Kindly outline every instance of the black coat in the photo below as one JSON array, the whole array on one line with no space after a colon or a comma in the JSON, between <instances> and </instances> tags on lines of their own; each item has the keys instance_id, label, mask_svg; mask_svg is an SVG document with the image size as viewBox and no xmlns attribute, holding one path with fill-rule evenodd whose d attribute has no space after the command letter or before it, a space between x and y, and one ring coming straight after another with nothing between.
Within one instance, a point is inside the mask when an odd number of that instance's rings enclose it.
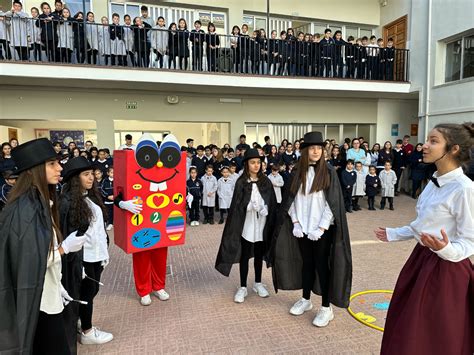
<instances>
[{"instance_id":1,"label":"black coat","mask_svg":"<svg viewBox=\"0 0 474 355\"><path fill-rule=\"evenodd\" d=\"M237 181L235 187L230 209L224 229L220 246L216 260L215 267L219 272L225 276L229 276L233 264L240 262L241 254L241 241L247 207L250 201L252 189L252 183L249 183L243 174ZM268 210L268 214L263 233L263 241L265 244L265 251L267 252L271 244L271 239L275 222L277 205L275 193L272 184L268 178L264 178L257 186ZM268 258L264 257L267 262L267 266L270 266Z\"/></svg>"},{"instance_id":2,"label":"black coat","mask_svg":"<svg viewBox=\"0 0 474 355\"><path fill-rule=\"evenodd\" d=\"M408 157L411 169L411 176L410 176L412 180L422 180L426 178L426 176L427 164L423 163L422 158L422 152L419 152L415 151Z\"/></svg>"},{"instance_id":3,"label":"black coat","mask_svg":"<svg viewBox=\"0 0 474 355\"><path fill-rule=\"evenodd\" d=\"M351 290L352 276L352 262L350 240L343 199L338 177L334 168L328 164L330 179L330 188L323 192L334 216L334 225L331 225L325 236L333 238L330 260L330 284L329 295L331 303L342 308L348 308ZM288 212L295 198L294 194L288 189L281 204L270 254L270 260L273 265L272 273L275 291L282 290L297 290L302 289L302 259L297 239L292 233L293 225ZM321 290L317 271L313 287L313 293L321 295ZM299 178L293 173L291 179Z\"/></svg>"},{"instance_id":4,"label":"black coat","mask_svg":"<svg viewBox=\"0 0 474 355\"><path fill-rule=\"evenodd\" d=\"M381 186L379 177L377 175L373 176L372 176L368 174L366 177L366 182L365 180L366 188L366 195L369 197L373 197L377 195L378 190Z\"/></svg>"},{"instance_id":5,"label":"black coat","mask_svg":"<svg viewBox=\"0 0 474 355\"><path fill-rule=\"evenodd\" d=\"M31 189L21 197L6 206L0 215L0 353L23 354L31 354L39 313L50 243L52 236L50 209L46 202L41 200L39 193L35 189Z\"/></svg>"}]
</instances>

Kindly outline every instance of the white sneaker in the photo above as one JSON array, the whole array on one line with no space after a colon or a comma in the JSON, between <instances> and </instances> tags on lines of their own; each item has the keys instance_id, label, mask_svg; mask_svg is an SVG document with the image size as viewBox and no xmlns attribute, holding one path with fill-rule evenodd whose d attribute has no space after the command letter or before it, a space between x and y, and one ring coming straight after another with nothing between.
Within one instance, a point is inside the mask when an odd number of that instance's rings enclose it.
<instances>
[{"instance_id":1,"label":"white sneaker","mask_svg":"<svg viewBox=\"0 0 474 355\"><path fill-rule=\"evenodd\" d=\"M170 297L170 295L163 289L157 291L153 291L153 294L162 301L167 301Z\"/></svg>"},{"instance_id":2,"label":"white sneaker","mask_svg":"<svg viewBox=\"0 0 474 355\"><path fill-rule=\"evenodd\" d=\"M140 303L144 306L148 306L150 305L152 301L150 295L146 295L146 296L141 297Z\"/></svg>"},{"instance_id":3,"label":"white sneaker","mask_svg":"<svg viewBox=\"0 0 474 355\"><path fill-rule=\"evenodd\" d=\"M195 221L195 226L199 226L200 225L199 221Z\"/></svg>"},{"instance_id":4,"label":"white sneaker","mask_svg":"<svg viewBox=\"0 0 474 355\"><path fill-rule=\"evenodd\" d=\"M253 289L254 292L258 294L258 296L264 298L269 297L269 293L266 288L264 284L260 283L255 283Z\"/></svg>"},{"instance_id":5,"label":"white sneaker","mask_svg":"<svg viewBox=\"0 0 474 355\"><path fill-rule=\"evenodd\" d=\"M195 221L191 221L190 224L190 226L195 226Z\"/></svg>"},{"instance_id":6,"label":"white sneaker","mask_svg":"<svg viewBox=\"0 0 474 355\"><path fill-rule=\"evenodd\" d=\"M94 327L86 334L82 332L81 333L80 340L81 344L88 345L92 345L103 344L109 342L114 339L113 338L113 334L102 331L95 327Z\"/></svg>"},{"instance_id":7,"label":"white sneaker","mask_svg":"<svg viewBox=\"0 0 474 355\"><path fill-rule=\"evenodd\" d=\"M305 312L310 310L314 307L313 306L310 300L307 300L303 298L302 298L296 302L291 308L290 310L290 314L297 316L301 315Z\"/></svg>"},{"instance_id":8,"label":"white sneaker","mask_svg":"<svg viewBox=\"0 0 474 355\"><path fill-rule=\"evenodd\" d=\"M239 287L234 297L234 302L239 303L243 303L245 298L248 294L247 289L247 287Z\"/></svg>"},{"instance_id":9,"label":"white sneaker","mask_svg":"<svg viewBox=\"0 0 474 355\"><path fill-rule=\"evenodd\" d=\"M334 319L334 314L331 306L328 307L321 307L313 321L313 325L314 325L318 327L324 327L328 325L330 321Z\"/></svg>"},{"instance_id":10,"label":"white sneaker","mask_svg":"<svg viewBox=\"0 0 474 355\"><path fill-rule=\"evenodd\" d=\"M108 231L112 230L113 226L114 225L110 224L106 227L107 232Z\"/></svg>"}]
</instances>

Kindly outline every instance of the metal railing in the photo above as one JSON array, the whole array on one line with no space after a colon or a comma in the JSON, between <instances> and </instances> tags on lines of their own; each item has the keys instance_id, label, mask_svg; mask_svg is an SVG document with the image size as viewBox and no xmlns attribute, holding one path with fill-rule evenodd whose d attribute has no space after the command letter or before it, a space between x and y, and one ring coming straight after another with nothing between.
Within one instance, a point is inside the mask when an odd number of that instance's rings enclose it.
<instances>
[{"instance_id":1,"label":"metal railing","mask_svg":"<svg viewBox=\"0 0 474 355\"><path fill-rule=\"evenodd\" d=\"M71 19L61 19L52 15L30 18L16 14L8 16L0 12L0 60L75 64L101 66L120 66L245 74L306 77L344 78L366 80L378 80L408 82L409 51L404 49L359 46L344 42L337 44L332 40L316 42L262 38L243 35L232 36L184 30L173 30L153 28L146 24L140 26L114 25L105 25Z\"/></svg>"}]
</instances>

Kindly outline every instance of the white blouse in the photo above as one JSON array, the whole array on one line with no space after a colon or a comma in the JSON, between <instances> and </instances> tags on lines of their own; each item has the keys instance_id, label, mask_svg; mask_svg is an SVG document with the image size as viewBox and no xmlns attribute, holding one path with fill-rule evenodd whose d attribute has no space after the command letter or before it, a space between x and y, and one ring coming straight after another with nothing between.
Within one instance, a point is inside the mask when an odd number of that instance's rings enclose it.
<instances>
[{"instance_id":1,"label":"white blouse","mask_svg":"<svg viewBox=\"0 0 474 355\"><path fill-rule=\"evenodd\" d=\"M105 231L103 215L101 208L87 197L86 196L86 201L92 212L92 220L85 234L87 238L83 248L84 253L83 260L90 263L103 261L109 259L109 256L107 248L107 235Z\"/></svg>"},{"instance_id":2,"label":"white blouse","mask_svg":"<svg viewBox=\"0 0 474 355\"><path fill-rule=\"evenodd\" d=\"M319 191L314 193L310 193L313 181L315 175L314 168L310 167L307 173L306 194L303 194L301 186L288 212L293 222L298 221L302 228L304 234L308 234L316 231L320 228L329 229L329 226L334 223L334 217L329 205L327 202L323 191Z\"/></svg>"},{"instance_id":3,"label":"white blouse","mask_svg":"<svg viewBox=\"0 0 474 355\"><path fill-rule=\"evenodd\" d=\"M445 229L450 242L442 249L434 252L443 259L454 262L458 262L474 255L474 182L464 175L461 167L440 176L437 171L433 176L438 180L439 189L431 180L420 196L416 207L417 218L407 226L396 228L387 228L387 236L389 241L399 241L414 238L421 244L420 233L427 233L442 239L441 229Z\"/></svg>"},{"instance_id":4,"label":"white blouse","mask_svg":"<svg viewBox=\"0 0 474 355\"><path fill-rule=\"evenodd\" d=\"M267 217L265 216L261 216L258 212L253 209L253 204L259 206L260 211L263 207L268 208L265 203L259 191L256 183L252 183L252 191L250 201L246 209L246 213L242 236L246 240L253 243L263 241L263 233Z\"/></svg>"}]
</instances>

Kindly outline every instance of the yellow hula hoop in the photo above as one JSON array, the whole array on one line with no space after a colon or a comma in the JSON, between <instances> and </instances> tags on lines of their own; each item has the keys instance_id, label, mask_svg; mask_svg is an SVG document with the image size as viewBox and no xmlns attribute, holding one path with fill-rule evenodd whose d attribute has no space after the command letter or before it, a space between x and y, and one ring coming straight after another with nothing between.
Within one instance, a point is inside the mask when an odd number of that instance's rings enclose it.
<instances>
[{"instance_id":1,"label":"yellow hula hoop","mask_svg":"<svg viewBox=\"0 0 474 355\"><path fill-rule=\"evenodd\" d=\"M374 329L384 332L384 328L374 325L370 323L359 318L352 310L350 306L347 309L350 315L358 321L363 324ZM393 294L393 290L366 290L368 291L364 291L353 294L350 298L350 302L351 301L356 297L367 294L380 293L384 293Z\"/></svg>"}]
</instances>

